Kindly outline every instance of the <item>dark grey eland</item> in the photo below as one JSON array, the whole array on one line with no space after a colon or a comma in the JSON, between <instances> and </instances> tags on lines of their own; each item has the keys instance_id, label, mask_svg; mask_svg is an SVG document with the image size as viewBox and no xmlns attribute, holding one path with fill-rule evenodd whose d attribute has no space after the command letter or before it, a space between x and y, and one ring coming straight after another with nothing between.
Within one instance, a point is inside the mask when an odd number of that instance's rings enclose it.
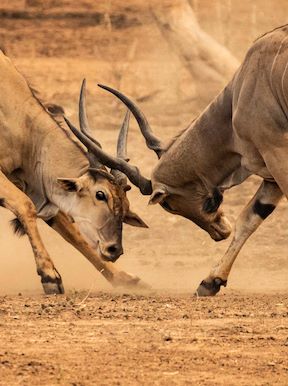
<instances>
[{"instance_id":1,"label":"dark grey eland","mask_svg":"<svg viewBox=\"0 0 288 386\"><path fill-rule=\"evenodd\" d=\"M153 134L146 118L136 104L120 92L106 86L98 85L118 97L133 113L149 148L157 154L159 160L152 172L151 180L142 176L138 169L119 159L109 158L99 151L96 155L108 165L125 173L133 184L139 187L142 194L150 195L150 204L158 203L167 211L173 214L180 215L192 221L208 232L215 241L225 239L230 235L231 227L221 208L223 193L228 189L243 182L249 175L259 175L263 180L257 192L242 212L236 222L234 236L226 253L201 283L197 290L198 295L203 296L215 295L222 286L226 286L229 273L240 250L248 238L274 209L284 195L288 196L288 26L282 26L259 38L249 50L242 65L228 84L203 112L187 129L183 131L166 146Z\"/></svg>"}]
</instances>

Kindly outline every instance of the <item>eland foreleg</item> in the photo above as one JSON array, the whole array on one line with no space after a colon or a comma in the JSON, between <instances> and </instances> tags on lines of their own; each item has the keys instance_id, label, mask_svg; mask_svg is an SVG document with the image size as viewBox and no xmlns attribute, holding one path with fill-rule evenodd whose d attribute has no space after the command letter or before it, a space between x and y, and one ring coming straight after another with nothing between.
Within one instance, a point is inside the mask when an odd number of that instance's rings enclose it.
<instances>
[{"instance_id":1,"label":"eland foreleg","mask_svg":"<svg viewBox=\"0 0 288 386\"><path fill-rule=\"evenodd\" d=\"M138 277L117 269L111 262L105 262L87 242L83 237L76 226L69 217L62 212L60 210L55 217L47 222L48 224L68 242L72 245L90 261L95 268L115 287L121 286L123 287L127 287L148 288L148 286Z\"/></svg>"},{"instance_id":2,"label":"eland foreleg","mask_svg":"<svg viewBox=\"0 0 288 386\"><path fill-rule=\"evenodd\" d=\"M64 293L61 277L54 265L42 241L38 230L36 221L37 217L36 208L28 196L20 190L0 171L0 188L1 206L5 207L15 214L20 222L29 238L34 254L38 275L40 275L43 288L46 294L57 294Z\"/></svg>"},{"instance_id":3,"label":"eland foreleg","mask_svg":"<svg viewBox=\"0 0 288 386\"><path fill-rule=\"evenodd\" d=\"M232 241L226 252L219 262L212 268L208 277L203 280L195 293L200 296L213 296L220 290L221 286L226 286L228 277L234 262L242 247L247 240L263 221L266 218L271 214L284 194L282 192L276 183L265 181L263 181L257 192L239 216L236 222L234 232L234 236Z\"/></svg>"}]
</instances>

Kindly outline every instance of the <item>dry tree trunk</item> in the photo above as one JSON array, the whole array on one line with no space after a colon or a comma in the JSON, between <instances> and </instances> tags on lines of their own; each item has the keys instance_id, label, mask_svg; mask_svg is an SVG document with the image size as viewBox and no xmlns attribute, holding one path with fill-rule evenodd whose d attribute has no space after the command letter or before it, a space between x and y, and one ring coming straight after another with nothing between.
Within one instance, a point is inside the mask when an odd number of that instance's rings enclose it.
<instances>
[{"instance_id":1,"label":"dry tree trunk","mask_svg":"<svg viewBox=\"0 0 288 386\"><path fill-rule=\"evenodd\" d=\"M196 93L197 99L203 103L211 100L211 94L207 96L207 82L209 85L209 91L215 95L232 77L239 64L238 60L223 46L216 41L200 28L193 11L188 2L184 0L174 0L173 2L162 0L159 6L150 9L160 30L164 38L183 65L190 73L195 83Z\"/></svg>"}]
</instances>

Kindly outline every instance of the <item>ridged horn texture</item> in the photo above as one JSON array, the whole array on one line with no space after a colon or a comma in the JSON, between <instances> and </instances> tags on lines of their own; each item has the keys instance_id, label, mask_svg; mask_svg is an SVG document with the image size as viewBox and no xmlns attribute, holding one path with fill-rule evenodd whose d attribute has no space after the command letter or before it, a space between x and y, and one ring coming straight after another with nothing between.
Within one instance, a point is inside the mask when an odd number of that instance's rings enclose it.
<instances>
[{"instance_id":1,"label":"ridged horn texture","mask_svg":"<svg viewBox=\"0 0 288 386\"><path fill-rule=\"evenodd\" d=\"M156 152L158 158L160 158L164 152L162 143L153 133L147 120L143 112L139 109L135 103L122 93L110 87L104 85L98 84L99 87L104 89L115 95L118 98L125 104L132 113L137 121L142 134L146 141L148 148Z\"/></svg>"},{"instance_id":2,"label":"ridged horn texture","mask_svg":"<svg viewBox=\"0 0 288 386\"><path fill-rule=\"evenodd\" d=\"M93 142L74 126L72 124L66 117L64 117L65 121L70 129L74 134L97 158L102 164L112 169L116 169L122 172L127 176L131 183L138 187L143 195L150 195L152 192L152 188L151 181L147 179L140 174L139 170L136 166L130 165L124 160L119 158L114 157L109 155L97 146Z\"/></svg>"},{"instance_id":3,"label":"ridged horn texture","mask_svg":"<svg viewBox=\"0 0 288 386\"><path fill-rule=\"evenodd\" d=\"M86 79L83 79L80 92L79 103L79 121L81 132L91 140L95 145L100 147L101 149L101 144L93 137L91 131L88 121L86 109ZM88 157L91 167L96 168L100 168L103 166L91 151L90 152L88 148Z\"/></svg>"},{"instance_id":4,"label":"ridged horn texture","mask_svg":"<svg viewBox=\"0 0 288 386\"><path fill-rule=\"evenodd\" d=\"M83 79L80 92L79 105L79 118L80 128L83 134L84 134L98 146L101 148L102 147L100 143L93 137L91 131L88 121L86 109L86 79Z\"/></svg>"},{"instance_id":5,"label":"ridged horn texture","mask_svg":"<svg viewBox=\"0 0 288 386\"><path fill-rule=\"evenodd\" d=\"M79 116L81 131L76 128L66 117L64 117L65 121L72 132L86 147L90 155L89 160L93 159L92 167L95 167L95 161L112 169L122 172L121 183L127 183L126 178L123 180L123 173L127 176L131 183L138 187L143 195L150 195L152 192L152 188L151 181L142 176L137 166L129 165L127 161L127 139L129 123L129 113L126 114L124 121L119 134L117 146L117 157L110 156L110 155L103 151L99 143L91 136L85 106L85 93L86 83L84 79L82 84L79 103ZM119 173L118 175L120 179Z\"/></svg>"},{"instance_id":6,"label":"ridged horn texture","mask_svg":"<svg viewBox=\"0 0 288 386\"><path fill-rule=\"evenodd\" d=\"M127 153L127 144L128 134L129 128L130 114L129 110L127 110L124 120L120 129L117 144L117 157L126 160L128 163L129 159Z\"/></svg>"},{"instance_id":7,"label":"ridged horn texture","mask_svg":"<svg viewBox=\"0 0 288 386\"><path fill-rule=\"evenodd\" d=\"M129 128L130 114L129 110L127 110L124 120L120 129L117 144L117 157L124 160L128 162L129 160L128 156L127 155L127 144L128 134ZM127 185L127 179L126 175L118 170L114 169L111 170L112 175L116 178L120 185L125 186Z\"/></svg>"},{"instance_id":8,"label":"ridged horn texture","mask_svg":"<svg viewBox=\"0 0 288 386\"><path fill-rule=\"evenodd\" d=\"M98 147L102 148L101 144L92 136L92 132L89 125L86 109L86 79L84 79L81 86L79 102L79 120L81 132L89 138ZM117 147L117 157L125 159L127 156L127 140L129 125L129 114L126 114L125 118L119 133ZM127 185L127 180L126 175L121 172L117 170L112 169L111 172L116 179L119 184L123 186ZM89 151L89 158L91 166L95 167L95 163L99 168L99 160L95 159L95 155Z\"/></svg>"}]
</instances>

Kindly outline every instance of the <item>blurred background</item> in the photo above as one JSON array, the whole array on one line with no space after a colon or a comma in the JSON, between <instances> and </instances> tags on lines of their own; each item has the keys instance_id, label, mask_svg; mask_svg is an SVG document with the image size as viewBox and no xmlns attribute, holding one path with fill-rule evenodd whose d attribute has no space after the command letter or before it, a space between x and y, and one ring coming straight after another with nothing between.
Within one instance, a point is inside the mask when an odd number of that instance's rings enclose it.
<instances>
[{"instance_id":1,"label":"blurred background","mask_svg":"<svg viewBox=\"0 0 288 386\"><path fill-rule=\"evenodd\" d=\"M106 150L114 152L118 129L125 113L125 108L112 96L97 88L97 83L107 84L122 91L136 100L147 116L156 133L165 140L187 126L228 82L244 57L248 48L258 36L287 22L288 1L249 0L149 0L144 2L140 0L77 0L0 0L0 46L46 101L61 104L72 121L77 122L77 108L79 90L82 79L87 77L89 119L97 138ZM212 264L220 258L231 240L216 244L201 230L186 220L169 215L159 207L147 207L147 198L141 196L134 187L129 195L131 206L150 226L149 231L125 226L124 233L125 253L117 263L119 267L136 274L156 288L165 288L175 290L193 290L209 271ZM286 254L287 240L287 204L283 201L276 211L247 243L237 261L229 279L230 288L253 290L279 290L287 288L288 259ZM1 209L0 232L0 294L35 291L41 293L40 281L36 275L33 255L27 239L14 237L7 221L12 217L7 210ZM111 288L84 258L44 224L39 222L40 229L49 252L62 276L66 289L78 289L89 288L104 289ZM155 155L147 149L135 122L131 122L129 153L132 162L138 165L147 176L156 162ZM257 189L260 179L253 178L226 194L224 206L229 217L233 222L241 209Z\"/></svg>"}]
</instances>

